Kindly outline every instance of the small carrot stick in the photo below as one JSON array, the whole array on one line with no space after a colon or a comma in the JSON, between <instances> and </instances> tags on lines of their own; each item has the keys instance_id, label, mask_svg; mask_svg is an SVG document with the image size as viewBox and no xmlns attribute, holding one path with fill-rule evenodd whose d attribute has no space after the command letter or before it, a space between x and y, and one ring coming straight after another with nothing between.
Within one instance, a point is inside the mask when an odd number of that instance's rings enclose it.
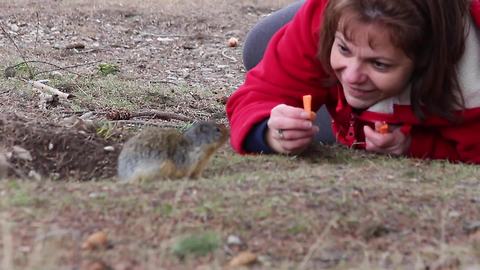
<instances>
[{"instance_id":1,"label":"small carrot stick","mask_svg":"<svg viewBox=\"0 0 480 270\"><path fill-rule=\"evenodd\" d=\"M304 95L303 98L303 106L305 111L310 114L310 118L312 121L315 117L315 113L313 112L312 111L312 96L310 95Z\"/></svg>"},{"instance_id":2,"label":"small carrot stick","mask_svg":"<svg viewBox=\"0 0 480 270\"><path fill-rule=\"evenodd\" d=\"M389 133L389 126L386 122L382 122L381 125L377 126L376 131L382 134L386 134Z\"/></svg>"},{"instance_id":3,"label":"small carrot stick","mask_svg":"<svg viewBox=\"0 0 480 270\"><path fill-rule=\"evenodd\" d=\"M312 96L310 95L304 95L303 98L303 106L305 111L307 112L311 112L311 108Z\"/></svg>"}]
</instances>

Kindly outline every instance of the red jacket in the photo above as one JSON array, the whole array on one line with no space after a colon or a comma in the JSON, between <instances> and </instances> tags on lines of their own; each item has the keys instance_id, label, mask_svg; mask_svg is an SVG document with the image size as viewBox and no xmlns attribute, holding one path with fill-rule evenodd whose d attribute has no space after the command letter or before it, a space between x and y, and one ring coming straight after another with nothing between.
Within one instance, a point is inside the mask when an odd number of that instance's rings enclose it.
<instances>
[{"instance_id":1,"label":"red jacket","mask_svg":"<svg viewBox=\"0 0 480 270\"><path fill-rule=\"evenodd\" d=\"M372 121L385 121L403 126L403 131L411 135L412 140L408 155L413 157L439 159L446 159L480 164L480 101L480 0L474 0L471 5L472 23L471 33L467 39L465 55L461 60L460 77L467 108L462 114L463 120L461 124L454 125L440 118L431 116L421 123L413 113L410 103L408 90L400 96L381 101L360 114L354 113L351 107L346 103L340 84L329 88L322 87L322 79L327 77L317 57L320 24L322 14L328 0L307 0L293 19L273 36L261 62L246 74L246 80L229 99L226 107L231 129L231 145L238 153L245 153L243 142L254 125L268 118L272 109L279 104L285 104L302 108L302 96L308 94L312 95L312 109L317 110L321 105L325 104L332 118L333 129L338 141L348 146L364 148L363 125L372 125Z\"/></svg>"}]
</instances>

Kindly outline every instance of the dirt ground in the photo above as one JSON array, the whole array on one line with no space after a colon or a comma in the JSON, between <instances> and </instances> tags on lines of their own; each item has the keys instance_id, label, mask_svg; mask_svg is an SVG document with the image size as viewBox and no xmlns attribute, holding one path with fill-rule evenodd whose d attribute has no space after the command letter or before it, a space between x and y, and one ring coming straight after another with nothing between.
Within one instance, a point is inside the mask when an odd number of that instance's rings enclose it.
<instances>
[{"instance_id":1,"label":"dirt ground","mask_svg":"<svg viewBox=\"0 0 480 270\"><path fill-rule=\"evenodd\" d=\"M149 125L183 128L195 120L213 120L226 123L224 104L226 99L242 81L244 73L241 57L242 46L246 33L259 19L291 1L149 0L136 1L80 0L0 1L0 53L3 73L0 83L0 179L7 170L7 179L0 181L1 269L223 269L240 251L249 250L258 256L251 269L480 269L480 171L476 166L380 157L337 147L319 146L303 157L259 156L238 156L227 145L221 149L200 181L185 180L123 185L116 183L116 159L124 141L139 129ZM185 234L213 231L220 237L216 249L204 256L174 256L170 249ZM49 101L24 80L49 80L48 84L75 97ZM85 237L96 231L107 231L111 244L108 249L82 249ZM119 69L107 75L100 73L101 64ZM233 36L239 40L239 46L229 48L226 41ZM16 65L26 60L28 65Z\"/></svg>"}]
</instances>

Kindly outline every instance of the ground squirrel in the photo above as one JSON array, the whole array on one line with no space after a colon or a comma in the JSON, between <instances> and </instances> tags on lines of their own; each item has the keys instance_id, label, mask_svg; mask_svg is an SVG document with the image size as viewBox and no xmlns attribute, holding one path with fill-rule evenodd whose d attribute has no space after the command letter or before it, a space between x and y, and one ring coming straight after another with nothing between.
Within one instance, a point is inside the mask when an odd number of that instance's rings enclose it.
<instances>
[{"instance_id":1,"label":"ground squirrel","mask_svg":"<svg viewBox=\"0 0 480 270\"><path fill-rule=\"evenodd\" d=\"M120 180L124 182L129 182L141 180L151 180L167 178L171 179L185 177L196 178L200 177L208 162L213 155L228 139L228 129L222 124L218 124L211 122L202 121L194 124L183 133L175 129L166 129L150 127L145 129L141 132L128 140L123 147L118 159L118 175Z\"/></svg>"}]
</instances>

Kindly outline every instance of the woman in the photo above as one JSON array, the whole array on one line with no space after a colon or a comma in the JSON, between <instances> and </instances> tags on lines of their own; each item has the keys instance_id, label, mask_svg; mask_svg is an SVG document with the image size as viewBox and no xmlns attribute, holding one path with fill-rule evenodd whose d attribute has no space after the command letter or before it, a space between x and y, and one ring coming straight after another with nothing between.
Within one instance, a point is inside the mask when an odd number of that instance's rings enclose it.
<instances>
[{"instance_id":1,"label":"woman","mask_svg":"<svg viewBox=\"0 0 480 270\"><path fill-rule=\"evenodd\" d=\"M324 104L332 118L332 133L339 143L380 153L475 163L480 163L480 141L475 133L480 131L480 1L455 0L306 0L291 21L277 31L270 41L262 60L248 72L244 84L228 99L227 112L231 127L231 142L234 149L241 153L257 152L272 153L299 153L306 149L318 131L326 128L326 123L314 126L308 115L302 108L302 96L308 94L313 95L313 108L317 109ZM389 124L390 132L382 135L374 129L384 122Z\"/></svg>"}]
</instances>

